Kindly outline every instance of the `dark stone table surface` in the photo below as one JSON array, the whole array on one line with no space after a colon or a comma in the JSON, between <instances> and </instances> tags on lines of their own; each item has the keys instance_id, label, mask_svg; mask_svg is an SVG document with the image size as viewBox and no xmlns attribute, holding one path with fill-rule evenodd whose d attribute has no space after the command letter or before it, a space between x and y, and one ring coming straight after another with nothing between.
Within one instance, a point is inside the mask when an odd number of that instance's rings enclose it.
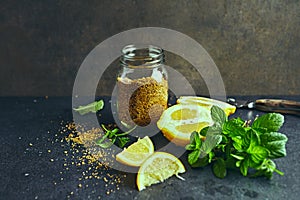
<instances>
[{"instance_id":1,"label":"dark stone table surface","mask_svg":"<svg viewBox=\"0 0 300 200\"><path fill-rule=\"evenodd\" d=\"M72 121L71 97L0 97L1 110L0 115L0 147L1 151L0 168L0 199L144 199L179 199L183 200L202 199L208 200L213 199L267 199L271 200L278 199L299 199L300 193L300 164L299 160L300 142L300 128L299 117L285 114L285 123L280 131L286 134L289 139L287 143L287 157L275 160L278 168L284 172L284 177L275 173L271 181L264 178L247 178L234 171L229 171L226 179L219 179L214 176L209 166L202 169L192 169L188 166L185 154L180 157L188 171L183 175L185 182L173 177L160 184L154 185L140 192L136 189L135 180L135 174L129 174L109 169L96 169L99 176L87 175L93 166L88 164L80 166L74 164L77 155L65 156L72 153L67 142L63 140L64 136L60 131L65 124ZM239 116L244 119L251 119L263 113L255 110L245 110L239 109L232 117ZM106 107L102 112L103 123L113 123ZM300 101L300 96L291 96L286 98ZM245 99L253 99L260 98L259 96L239 97ZM120 177L120 182L108 180L112 177ZM107 106L110 98L104 98Z\"/></svg>"}]
</instances>

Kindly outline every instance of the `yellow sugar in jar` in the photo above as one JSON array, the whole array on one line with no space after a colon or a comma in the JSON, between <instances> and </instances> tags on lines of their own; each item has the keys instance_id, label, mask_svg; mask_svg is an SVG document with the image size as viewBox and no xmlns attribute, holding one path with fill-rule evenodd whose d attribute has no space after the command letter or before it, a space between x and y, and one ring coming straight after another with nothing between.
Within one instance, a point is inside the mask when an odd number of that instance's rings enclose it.
<instances>
[{"instance_id":1,"label":"yellow sugar in jar","mask_svg":"<svg viewBox=\"0 0 300 200\"><path fill-rule=\"evenodd\" d=\"M167 108L168 96L168 79L167 72L164 66L164 51L158 47L150 45L136 46L138 45L127 45L122 50L122 55L120 60L121 68L117 78L117 104L118 116L121 123L129 126L130 127L135 125L142 126L146 126L157 122L163 111Z\"/></svg>"}]
</instances>

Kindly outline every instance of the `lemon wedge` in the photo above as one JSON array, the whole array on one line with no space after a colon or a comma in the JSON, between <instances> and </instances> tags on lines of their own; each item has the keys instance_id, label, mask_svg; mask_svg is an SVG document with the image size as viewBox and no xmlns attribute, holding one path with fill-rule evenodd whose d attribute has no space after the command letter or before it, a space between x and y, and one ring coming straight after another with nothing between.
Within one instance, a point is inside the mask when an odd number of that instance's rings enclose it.
<instances>
[{"instance_id":1,"label":"lemon wedge","mask_svg":"<svg viewBox=\"0 0 300 200\"><path fill-rule=\"evenodd\" d=\"M184 166L180 160L173 155L165 152L155 152L148 158L145 161L140 167L138 173L136 181L139 192L140 191L144 189L148 186L162 182L175 174L178 178L183 179L178 175L179 173L183 173L186 171Z\"/></svg>"},{"instance_id":2,"label":"lemon wedge","mask_svg":"<svg viewBox=\"0 0 300 200\"><path fill-rule=\"evenodd\" d=\"M190 142L190 136L193 131L197 131L198 132L205 127L213 124L213 121L212 121L209 107L203 107L196 104L177 104L172 106L165 110L157 123L157 126L168 140L180 146L184 146Z\"/></svg>"},{"instance_id":3,"label":"lemon wedge","mask_svg":"<svg viewBox=\"0 0 300 200\"><path fill-rule=\"evenodd\" d=\"M129 166L133 166L137 167L141 165L147 158L153 154L154 150L154 146L151 140L148 136L146 136L142 139L138 139L138 141L132 144L127 148L126 148L121 152L116 155L116 160L121 163Z\"/></svg>"}]
</instances>

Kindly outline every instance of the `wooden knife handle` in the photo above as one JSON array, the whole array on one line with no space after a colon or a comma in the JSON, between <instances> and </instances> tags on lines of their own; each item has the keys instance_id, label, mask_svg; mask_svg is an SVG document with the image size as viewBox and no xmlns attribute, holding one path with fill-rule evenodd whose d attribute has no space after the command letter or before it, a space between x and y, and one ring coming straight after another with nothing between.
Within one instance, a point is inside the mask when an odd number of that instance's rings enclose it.
<instances>
[{"instance_id":1,"label":"wooden knife handle","mask_svg":"<svg viewBox=\"0 0 300 200\"><path fill-rule=\"evenodd\" d=\"M259 99L255 101L255 108L263 111L272 112L276 112L286 114L292 114L299 115L300 117L300 102L290 100L276 99Z\"/></svg>"}]
</instances>

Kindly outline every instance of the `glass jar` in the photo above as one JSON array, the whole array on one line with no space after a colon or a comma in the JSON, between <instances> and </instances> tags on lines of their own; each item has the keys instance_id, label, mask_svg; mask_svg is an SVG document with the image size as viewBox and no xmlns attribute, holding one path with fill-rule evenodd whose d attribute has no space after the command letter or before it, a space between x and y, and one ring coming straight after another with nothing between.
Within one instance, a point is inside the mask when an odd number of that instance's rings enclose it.
<instances>
[{"instance_id":1,"label":"glass jar","mask_svg":"<svg viewBox=\"0 0 300 200\"><path fill-rule=\"evenodd\" d=\"M139 46L135 45L127 45L122 50L122 55L120 59L121 70L117 78L117 109L120 122L127 127L131 127L135 125L144 127L150 124L156 124L162 113L167 108L168 96L168 79L167 72L164 66L164 53L162 49L158 47L150 45Z\"/></svg>"}]
</instances>

